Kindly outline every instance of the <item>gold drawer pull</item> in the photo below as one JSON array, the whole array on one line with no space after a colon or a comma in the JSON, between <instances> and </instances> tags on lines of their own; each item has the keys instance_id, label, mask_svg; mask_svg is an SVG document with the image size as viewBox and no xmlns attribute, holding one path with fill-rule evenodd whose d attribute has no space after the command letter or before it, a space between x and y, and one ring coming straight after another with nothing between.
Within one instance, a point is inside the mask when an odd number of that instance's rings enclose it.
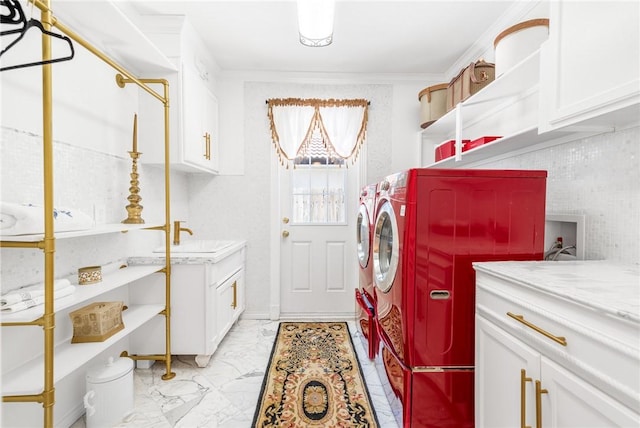
<instances>
[{"instance_id":1,"label":"gold drawer pull","mask_svg":"<svg viewBox=\"0 0 640 428\"><path fill-rule=\"evenodd\" d=\"M521 409L521 428L531 428L526 425L526 382L531 382L532 378L526 376L526 372L525 369L521 369L521 383L520 387L521 391L521 403L520 401Z\"/></svg>"},{"instance_id":2,"label":"gold drawer pull","mask_svg":"<svg viewBox=\"0 0 640 428\"><path fill-rule=\"evenodd\" d=\"M519 315L511 313L512 312L507 312L507 315L512 318L532 329L541 334L562 345L563 346L567 346L567 342L565 337L560 336L556 336L548 332L526 320L525 320L523 315Z\"/></svg>"},{"instance_id":3,"label":"gold drawer pull","mask_svg":"<svg viewBox=\"0 0 640 428\"><path fill-rule=\"evenodd\" d=\"M535 380L536 403L536 428L542 428L542 394L547 394L548 390L542 388L539 380Z\"/></svg>"},{"instance_id":4,"label":"gold drawer pull","mask_svg":"<svg viewBox=\"0 0 640 428\"><path fill-rule=\"evenodd\" d=\"M237 281L234 281L232 285L233 293L233 300L231 304L231 306L234 310L237 306Z\"/></svg>"}]
</instances>

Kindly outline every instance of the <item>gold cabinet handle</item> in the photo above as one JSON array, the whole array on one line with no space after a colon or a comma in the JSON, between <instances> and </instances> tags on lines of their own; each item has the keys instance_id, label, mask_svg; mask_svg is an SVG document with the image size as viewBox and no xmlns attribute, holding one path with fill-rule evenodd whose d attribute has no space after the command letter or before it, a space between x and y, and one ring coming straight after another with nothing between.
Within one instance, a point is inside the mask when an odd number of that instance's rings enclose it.
<instances>
[{"instance_id":1,"label":"gold cabinet handle","mask_svg":"<svg viewBox=\"0 0 640 428\"><path fill-rule=\"evenodd\" d=\"M284 224L288 224L290 220L288 217L283 217L282 221Z\"/></svg>"},{"instance_id":2,"label":"gold cabinet handle","mask_svg":"<svg viewBox=\"0 0 640 428\"><path fill-rule=\"evenodd\" d=\"M282 233L282 237L285 238L289 236L289 231L285 230Z\"/></svg>"},{"instance_id":3,"label":"gold cabinet handle","mask_svg":"<svg viewBox=\"0 0 640 428\"><path fill-rule=\"evenodd\" d=\"M207 135L209 135L205 132L203 136L205 144L204 153L203 155L206 160L207 156Z\"/></svg>"},{"instance_id":4,"label":"gold cabinet handle","mask_svg":"<svg viewBox=\"0 0 640 428\"><path fill-rule=\"evenodd\" d=\"M532 329L541 334L562 345L563 346L567 346L567 342L565 337L560 336L556 336L550 333L530 322L524 319L523 315L514 314L510 312L507 312L507 315L512 318Z\"/></svg>"},{"instance_id":5,"label":"gold cabinet handle","mask_svg":"<svg viewBox=\"0 0 640 428\"><path fill-rule=\"evenodd\" d=\"M520 423L521 428L531 428L526 425L526 382L531 382L532 378L526 376L526 370L521 368L521 381L520 385L521 393L520 407L521 407L520 411L521 415L521 425Z\"/></svg>"},{"instance_id":6,"label":"gold cabinet handle","mask_svg":"<svg viewBox=\"0 0 640 428\"><path fill-rule=\"evenodd\" d=\"M210 139L211 135L209 133L205 133L203 136L205 140L205 152L203 156L206 158L204 159L210 160L211 153L210 146Z\"/></svg>"},{"instance_id":7,"label":"gold cabinet handle","mask_svg":"<svg viewBox=\"0 0 640 428\"><path fill-rule=\"evenodd\" d=\"M233 293L233 300L231 306L234 310L237 306L237 281L234 281L233 285L232 283Z\"/></svg>"},{"instance_id":8,"label":"gold cabinet handle","mask_svg":"<svg viewBox=\"0 0 640 428\"><path fill-rule=\"evenodd\" d=\"M548 390L542 388L539 380L535 381L536 405L536 428L542 428L542 404L541 402L542 398L542 394L547 394Z\"/></svg>"}]
</instances>

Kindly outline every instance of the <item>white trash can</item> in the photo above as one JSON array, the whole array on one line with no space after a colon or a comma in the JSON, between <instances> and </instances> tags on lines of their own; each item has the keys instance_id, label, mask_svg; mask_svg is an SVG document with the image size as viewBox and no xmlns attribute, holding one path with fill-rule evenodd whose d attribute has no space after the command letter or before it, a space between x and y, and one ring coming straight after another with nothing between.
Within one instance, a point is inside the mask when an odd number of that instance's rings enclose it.
<instances>
[{"instance_id":1,"label":"white trash can","mask_svg":"<svg viewBox=\"0 0 640 428\"><path fill-rule=\"evenodd\" d=\"M133 373L134 361L129 358L116 358L110 357L107 363L87 369L86 378L86 393L84 397L84 406L86 410L86 428L109 428L132 416L134 409L134 386Z\"/></svg>"}]
</instances>

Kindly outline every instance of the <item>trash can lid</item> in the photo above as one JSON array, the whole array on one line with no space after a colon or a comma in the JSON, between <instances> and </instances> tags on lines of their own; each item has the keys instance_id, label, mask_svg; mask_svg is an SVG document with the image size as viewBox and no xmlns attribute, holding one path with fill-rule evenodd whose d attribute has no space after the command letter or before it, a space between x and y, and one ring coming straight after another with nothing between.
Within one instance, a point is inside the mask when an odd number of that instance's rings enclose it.
<instances>
[{"instance_id":1,"label":"trash can lid","mask_svg":"<svg viewBox=\"0 0 640 428\"><path fill-rule=\"evenodd\" d=\"M109 357L107 363L92 367L87 370L86 381L92 383L101 383L108 382L121 377L125 375L133 370L134 363L132 359L120 357L115 360L113 357Z\"/></svg>"}]
</instances>

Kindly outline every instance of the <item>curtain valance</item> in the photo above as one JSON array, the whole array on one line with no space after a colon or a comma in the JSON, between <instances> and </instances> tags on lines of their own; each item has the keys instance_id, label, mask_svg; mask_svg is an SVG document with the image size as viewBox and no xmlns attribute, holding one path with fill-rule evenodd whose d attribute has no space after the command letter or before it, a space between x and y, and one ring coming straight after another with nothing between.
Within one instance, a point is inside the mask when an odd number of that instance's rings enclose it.
<instances>
[{"instance_id":1,"label":"curtain valance","mask_svg":"<svg viewBox=\"0 0 640 428\"><path fill-rule=\"evenodd\" d=\"M279 98L267 100L272 140L277 152L280 162L288 167L297 157L305 156L305 149L311 146L311 138L318 132L326 149L333 156L354 162L365 139L368 116L368 101L364 99L345 99L341 100L331 99L326 100L318 99Z\"/></svg>"}]
</instances>

